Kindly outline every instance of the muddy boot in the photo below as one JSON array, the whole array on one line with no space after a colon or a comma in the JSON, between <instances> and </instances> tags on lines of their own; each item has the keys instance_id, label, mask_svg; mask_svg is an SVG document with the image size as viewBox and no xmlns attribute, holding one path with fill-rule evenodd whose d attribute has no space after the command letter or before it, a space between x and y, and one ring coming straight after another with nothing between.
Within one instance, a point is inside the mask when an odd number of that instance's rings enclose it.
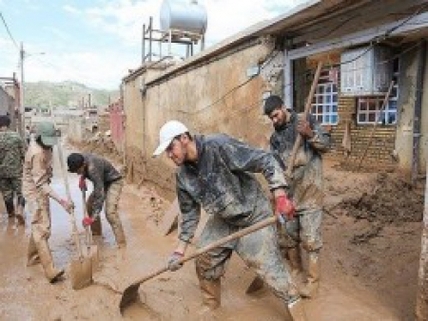
<instances>
[{"instance_id":1,"label":"muddy boot","mask_svg":"<svg viewBox=\"0 0 428 321\"><path fill-rule=\"evenodd\" d=\"M27 267L33 266L41 263L40 257L39 257L36 245L32 236L32 234L30 237L27 254Z\"/></svg>"},{"instance_id":2,"label":"muddy boot","mask_svg":"<svg viewBox=\"0 0 428 321\"><path fill-rule=\"evenodd\" d=\"M47 240L41 240L40 242L36 243L37 250L43 267L46 278L48 279L51 284L56 283L56 282L61 280L62 275L64 274L64 270L61 270L54 267L52 256L51 252L48 245Z\"/></svg>"},{"instance_id":3,"label":"muddy boot","mask_svg":"<svg viewBox=\"0 0 428 321\"><path fill-rule=\"evenodd\" d=\"M291 271L291 275L294 280L297 280L299 274L303 271L301 257L300 247L296 247L290 248L287 250L287 254Z\"/></svg>"},{"instance_id":4,"label":"muddy boot","mask_svg":"<svg viewBox=\"0 0 428 321\"><path fill-rule=\"evenodd\" d=\"M18 223L18 225L25 225L24 208L24 206L20 205L18 205L16 213L16 219Z\"/></svg>"},{"instance_id":5,"label":"muddy boot","mask_svg":"<svg viewBox=\"0 0 428 321\"><path fill-rule=\"evenodd\" d=\"M13 199L11 200L4 201L7 213L9 218L11 218L15 217L15 208L14 204Z\"/></svg>"},{"instance_id":6,"label":"muddy boot","mask_svg":"<svg viewBox=\"0 0 428 321\"><path fill-rule=\"evenodd\" d=\"M203 304L211 310L215 310L216 309L220 306L221 302L221 280L220 278L216 280L208 280L201 278L199 278L201 292L202 294L202 300Z\"/></svg>"},{"instance_id":7,"label":"muddy boot","mask_svg":"<svg viewBox=\"0 0 428 321\"><path fill-rule=\"evenodd\" d=\"M93 224L91 224L91 230L93 235L96 236L100 236L102 235L102 231L101 218L98 216L96 220L95 220Z\"/></svg>"},{"instance_id":8,"label":"muddy boot","mask_svg":"<svg viewBox=\"0 0 428 321\"><path fill-rule=\"evenodd\" d=\"M307 280L304 286L299 291L301 296L305 298L314 298L318 292L320 275L319 258L319 252L309 252L308 273Z\"/></svg>"},{"instance_id":9,"label":"muddy boot","mask_svg":"<svg viewBox=\"0 0 428 321\"><path fill-rule=\"evenodd\" d=\"M115 236L116 242L119 248L122 248L126 246L126 241L125 236L122 225L120 224L119 224L114 227L113 228L113 232Z\"/></svg>"},{"instance_id":10,"label":"muddy boot","mask_svg":"<svg viewBox=\"0 0 428 321\"><path fill-rule=\"evenodd\" d=\"M288 302L287 306L290 314L292 318L292 321L307 321L303 300L299 297L295 298L294 298Z\"/></svg>"}]
</instances>

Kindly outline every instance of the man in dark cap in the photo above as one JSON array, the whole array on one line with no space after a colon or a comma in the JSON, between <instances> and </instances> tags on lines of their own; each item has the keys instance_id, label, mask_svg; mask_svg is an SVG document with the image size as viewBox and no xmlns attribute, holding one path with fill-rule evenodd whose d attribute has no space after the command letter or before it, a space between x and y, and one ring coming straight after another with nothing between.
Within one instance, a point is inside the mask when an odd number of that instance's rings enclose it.
<instances>
[{"instance_id":1,"label":"man in dark cap","mask_svg":"<svg viewBox=\"0 0 428 321\"><path fill-rule=\"evenodd\" d=\"M9 218L16 218L19 224L23 225L25 224L24 213L25 200L22 194L22 172L25 153L25 144L22 138L14 131L10 130L11 119L6 115L1 115L0 119L0 191L3 196L5 205ZM15 209L14 199L16 195L17 206Z\"/></svg>"},{"instance_id":2,"label":"man in dark cap","mask_svg":"<svg viewBox=\"0 0 428 321\"><path fill-rule=\"evenodd\" d=\"M121 175L108 160L93 154L89 154L72 153L67 157L68 171L80 175L79 183L79 187L82 191L87 189L85 178L89 179L93 184L93 191L89 197L86 204L89 217L83 219L83 226L90 226L94 235L101 235L102 231L101 226L100 215L105 201L105 210L107 221L110 223L118 245L120 247L127 245L121 221L118 212L118 206L123 186L123 179Z\"/></svg>"}]
</instances>

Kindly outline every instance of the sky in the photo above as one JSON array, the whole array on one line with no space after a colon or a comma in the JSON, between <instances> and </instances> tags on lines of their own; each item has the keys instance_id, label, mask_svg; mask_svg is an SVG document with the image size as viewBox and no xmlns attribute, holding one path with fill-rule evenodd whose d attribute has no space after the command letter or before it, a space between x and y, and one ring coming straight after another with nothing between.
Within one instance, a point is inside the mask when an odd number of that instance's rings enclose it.
<instances>
[{"instance_id":1,"label":"sky","mask_svg":"<svg viewBox=\"0 0 428 321\"><path fill-rule=\"evenodd\" d=\"M122 78L128 74L128 70L138 68L141 64L142 42L141 38L143 24L148 24L151 15L155 29L160 29L160 17L162 0L24 0L0 0L0 12L4 20L0 19L0 77L12 77L14 72L19 80L21 72L19 51L22 43L25 54L23 66L24 82L49 81L54 82L75 81L92 88L114 90L119 88ZM198 4L207 12L207 30L205 36L205 49L261 21L274 18L285 13L293 7L305 1L301 0L199 0ZM173 8L182 3L186 6L190 6L190 0L163 0L169 2Z\"/></svg>"}]
</instances>

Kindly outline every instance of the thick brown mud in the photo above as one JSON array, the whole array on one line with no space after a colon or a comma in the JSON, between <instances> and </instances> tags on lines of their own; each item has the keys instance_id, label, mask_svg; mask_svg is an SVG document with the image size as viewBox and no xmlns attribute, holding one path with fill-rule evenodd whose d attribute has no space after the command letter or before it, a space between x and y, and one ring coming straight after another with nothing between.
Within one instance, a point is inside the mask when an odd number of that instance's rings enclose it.
<instances>
[{"instance_id":1,"label":"thick brown mud","mask_svg":"<svg viewBox=\"0 0 428 321\"><path fill-rule=\"evenodd\" d=\"M3 209L0 219L0 320L172 320L176 321L201 320L223 320L270 321L289 320L282 303L266 289L252 295L246 295L245 290L255 276L237 256L233 256L222 282L222 307L214 312L207 312L201 307L200 294L193 262L189 262L177 272L167 272L141 285L139 292L141 301L129 308L122 317L119 311L120 292L134 281L163 267L169 254L175 248L176 232L164 237L158 225L170 203L148 186L126 185L120 205L120 211L128 242L126 249L117 249L109 224L103 216L104 236L96 239L101 253L101 263L99 269L94 275L95 284L78 291L72 290L68 274L70 260L76 257L76 247L72 241L69 217L58 205L52 202L52 234L50 239L55 265L66 268L66 279L62 282L51 286L44 277L41 266L26 267L26 250L29 233L29 223L24 229L9 222ZM413 320L420 249L420 224L417 220L372 220L373 213L366 217L356 216L349 200L357 199L366 193L359 205L368 211L367 203L378 182L372 175L350 173L337 171L327 162L326 167L326 214L323 226L324 236L324 247L322 253L322 282L318 297L312 300L305 300L308 319L316 321L398 321ZM68 175L82 239L83 231L80 222L83 216L76 175ZM61 195L65 195L65 188L57 167L52 185ZM383 193L381 198L376 198L376 204L386 201ZM408 194L408 200L417 196Z\"/></svg>"}]
</instances>

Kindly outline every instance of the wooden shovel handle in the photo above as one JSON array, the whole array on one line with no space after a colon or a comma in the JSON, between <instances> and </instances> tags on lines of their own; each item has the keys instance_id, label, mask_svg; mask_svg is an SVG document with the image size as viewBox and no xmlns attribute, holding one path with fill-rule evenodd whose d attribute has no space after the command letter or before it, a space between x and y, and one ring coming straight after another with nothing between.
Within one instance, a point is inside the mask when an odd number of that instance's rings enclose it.
<instances>
[{"instance_id":1,"label":"wooden shovel handle","mask_svg":"<svg viewBox=\"0 0 428 321\"><path fill-rule=\"evenodd\" d=\"M200 255L218 247L224 244L242 237L256 231L273 224L277 221L277 216L273 216L259 222L255 224L240 230L221 239L216 241L211 244L199 249L193 253L182 258L176 263L182 264L199 256ZM138 285L159 275L167 271L169 271L169 267L164 267L136 281L129 287L133 286Z\"/></svg>"},{"instance_id":2,"label":"wooden shovel handle","mask_svg":"<svg viewBox=\"0 0 428 321\"><path fill-rule=\"evenodd\" d=\"M57 146L58 153L61 171L63 178L66 190L66 194L69 201L71 201L71 194L68 179L68 177L65 169L63 153L62 148L60 142ZM78 231L75 216L74 209L72 209L70 213L70 222L72 226L72 234L77 247L79 258L82 258L83 256L80 240L79 236L78 235Z\"/></svg>"},{"instance_id":3,"label":"wooden shovel handle","mask_svg":"<svg viewBox=\"0 0 428 321\"><path fill-rule=\"evenodd\" d=\"M304 112L303 117L306 120L310 112L312 104L312 100L315 93L316 89L320 76L323 63L319 62L317 67L313 81L311 87L310 92L307 98ZM286 174L289 177L291 177L298 149L302 143L303 139L302 135L298 134L298 135L294 143L292 151L287 165Z\"/></svg>"}]
</instances>

